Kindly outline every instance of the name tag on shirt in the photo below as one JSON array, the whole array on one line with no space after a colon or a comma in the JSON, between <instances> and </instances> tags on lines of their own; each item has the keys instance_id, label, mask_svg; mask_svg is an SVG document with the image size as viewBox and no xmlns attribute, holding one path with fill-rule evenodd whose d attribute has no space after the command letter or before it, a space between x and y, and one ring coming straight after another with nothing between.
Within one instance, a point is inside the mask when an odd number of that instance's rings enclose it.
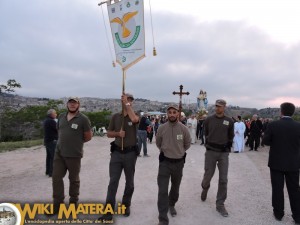
<instances>
[{"instance_id":1,"label":"name tag on shirt","mask_svg":"<svg viewBox=\"0 0 300 225\"><path fill-rule=\"evenodd\" d=\"M229 121L225 120L224 119L223 124L228 126L229 125Z\"/></svg>"},{"instance_id":2,"label":"name tag on shirt","mask_svg":"<svg viewBox=\"0 0 300 225\"><path fill-rule=\"evenodd\" d=\"M132 126L133 123L132 122L128 122L128 125L131 126Z\"/></svg>"},{"instance_id":3,"label":"name tag on shirt","mask_svg":"<svg viewBox=\"0 0 300 225\"><path fill-rule=\"evenodd\" d=\"M71 127L73 129L77 129L78 128L78 124L72 124Z\"/></svg>"},{"instance_id":4,"label":"name tag on shirt","mask_svg":"<svg viewBox=\"0 0 300 225\"><path fill-rule=\"evenodd\" d=\"M183 136L184 135L181 134L177 135L177 140L183 140Z\"/></svg>"}]
</instances>

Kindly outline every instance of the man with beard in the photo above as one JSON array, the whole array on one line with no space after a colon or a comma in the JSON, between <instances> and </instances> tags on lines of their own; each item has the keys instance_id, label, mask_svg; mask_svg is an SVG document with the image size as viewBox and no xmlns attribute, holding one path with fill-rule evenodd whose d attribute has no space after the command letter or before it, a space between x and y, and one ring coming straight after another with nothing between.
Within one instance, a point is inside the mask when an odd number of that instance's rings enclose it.
<instances>
[{"instance_id":1,"label":"man with beard","mask_svg":"<svg viewBox=\"0 0 300 225\"><path fill-rule=\"evenodd\" d=\"M191 137L189 131L185 125L178 121L179 115L179 108L175 105L170 105L167 109L168 122L167 122L159 127L156 138L156 145L160 151L159 162L159 168L157 180L158 186L158 202L157 202L159 214L159 221L158 225L168 225L169 221L167 213L169 209L172 217L178 215L175 209L175 205L179 198L179 190L182 177L186 154L186 150L188 150L191 144ZM171 177L171 186L170 191L168 194L169 181Z\"/></svg>"},{"instance_id":2,"label":"man with beard","mask_svg":"<svg viewBox=\"0 0 300 225\"><path fill-rule=\"evenodd\" d=\"M58 131L58 141L54 158L52 179L53 187L54 214L58 213L60 204L64 202L65 195L64 194L64 184L63 179L67 171L69 172L69 196L70 194L69 203L77 205L79 197L80 180L79 175L81 164L81 159L83 156L83 146L85 142L91 140L92 136L91 125L89 119L83 114L79 112L80 102L77 97L69 97L67 104L68 111L59 116L57 125Z\"/></svg>"}]
</instances>

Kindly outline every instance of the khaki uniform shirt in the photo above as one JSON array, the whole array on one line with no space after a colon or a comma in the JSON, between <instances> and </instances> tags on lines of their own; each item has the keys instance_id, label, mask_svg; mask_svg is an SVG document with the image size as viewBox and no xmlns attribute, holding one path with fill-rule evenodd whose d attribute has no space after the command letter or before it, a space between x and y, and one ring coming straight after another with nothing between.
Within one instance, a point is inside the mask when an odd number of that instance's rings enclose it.
<instances>
[{"instance_id":1,"label":"khaki uniform shirt","mask_svg":"<svg viewBox=\"0 0 300 225\"><path fill-rule=\"evenodd\" d=\"M132 122L128 115L124 117L123 118L122 113L117 113L112 116L108 129L109 131L113 131L118 132L121 130L122 122L123 119L124 118L123 127L124 132L125 130L125 136L123 139L123 148L135 146L137 143L137 123L135 124ZM121 148L122 146L122 138L120 137L116 137L115 140L115 144Z\"/></svg>"},{"instance_id":2,"label":"khaki uniform shirt","mask_svg":"<svg viewBox=\"0 0 300 225\"><path fill-rule=\"evenodd\" d=\"M79 112L78 112L76 116L69 121L67 119L67 113L64 113L59 117L58 122L58 141L56 150L61 156L66 157L82 157L83 155L84 136L84 132L90 131L91 129L91 124L87 116Z\"/></svg>"},{"instance_id":3,"label":"khaki uniform shirt","mask_svg":"<svg viewBox=\"0 0 300 225\"><path fill-rule=\"evenodd\" d=\"M163 152L166 157L174 159L179 159L183 157L185 153L186 150L190 148L191 142L191 137L188 128L180 122L173 123L169 122L167 122L159 126L158 131L156 137L156 144L159 149Z\"/></svg>"}]
</instances>

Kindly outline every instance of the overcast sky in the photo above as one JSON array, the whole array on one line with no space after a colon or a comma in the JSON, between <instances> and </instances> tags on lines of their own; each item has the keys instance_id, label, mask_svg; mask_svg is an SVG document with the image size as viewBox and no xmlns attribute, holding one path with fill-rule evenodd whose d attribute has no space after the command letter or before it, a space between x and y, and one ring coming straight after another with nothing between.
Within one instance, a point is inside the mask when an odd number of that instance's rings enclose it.
<instances>
[{"instance_id":1,"label":"overcast sky","mask_svg":"<svg viewBox=\"0 0 300 225\"><path fill-rule=\"evenodd\" d=\"M284 101L290 101L300 107L300 0L197 0L151 0L154 40L157 56L153 57L152 53L153 43L150 18L149 0L145 0L146 58L127 70L126 91L133 93L135 97L161 101L178 101L178 96L173 96L171 92L179 90L179 85L184 85L184 91L189 91L190 95L183 98L185 103L194 103L201 88L207 92L209 104L213 104L216 99L223 98L231 105L256 108L277 107ZM91 0L50 0L46 1L36 0L0 0L0 84L5 84L8 79L16 79L22 86L16 94L32 97L40 97L59 98L69 96L111 98L119 98L122 90L122 71L119 65L112 67L114 56L106 5L98 6L99 1ZM106 24L108 34L106 34L104 24Z\"/></svg>"}]
</instances>

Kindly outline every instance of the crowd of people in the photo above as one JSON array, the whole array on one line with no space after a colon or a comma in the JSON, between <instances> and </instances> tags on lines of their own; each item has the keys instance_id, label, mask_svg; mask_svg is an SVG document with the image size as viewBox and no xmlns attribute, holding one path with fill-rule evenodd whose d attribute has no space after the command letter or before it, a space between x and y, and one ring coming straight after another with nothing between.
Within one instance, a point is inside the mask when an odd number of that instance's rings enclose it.
<instances>
[{"instance_id":1,"label":"crowd of people","mask_svg":"<svg viewBox=\"0 0 300 225\"><path fill-rule=\"evenodd\" d=\"M264 148L263 137L268 125L272 120L268 118L259 118L257 114L253 114L252 118L242 118L241 116L231 117L234 122L234 135L233 144L232 148L234 153L240 153L245 151L245 147L249 147L248 151L258 151L259 146ZM181 122L186 125L189 130L192 140L191 144L195 144L200 139L200 145L205 145L204 122L208 115L203 115L199 117L195 114L189 115L191 116L181 118ZM145 113L142 117L146 117L148 122L146 126L145 131L147 131L147 138L148 139L144 138L144 144L148 140L151 144L154 136L155 137L159 126L164 123L169 119L165 116L149 116Z\"/></svg>"},{"instance_id":2,"label":"crowd of people","mask_svg":"<svg viewBox=\"0 0 300 225\"><path fill-rule=\"evenodd\" d=\"M300 193L299 180L300 158L300 124L292 119L296 107L291 103L281 103L281 120L270 123L268 119L263 119L254 114L251 119L243 120L240 115L235 118L231 118L225 115L226 101L222 99L215 100L215 114L198 118L194 115L180 120L178 105L169 105L166 111L166 116L159 117L149 116L145 113L140 116L135 113L133 108L134 98L132 94L124 93L121 97L122 107L121 111L112 115L106 137L115 139L110 144L111 157L109 164L109 181L106 198L106 204L114 208L116 204L116 196L122 171L125 175L125 188L121 204L126 207L124 216L130 216L131 201L134 191L134 177L137 158L141 156L142 148L144 157L149 157L147 146L147 141L151 144L154 138L159 152L159 165L157 178L158 190L158 197L157 204L159 225L169 225L168 211L173 218L177 215L175 206L179 198L179 192L187 150L200 139L200 144L206 147L202 185L201 201L206 200L212 178L217 167L219 172L219 177L216 201L216 210L224 217L230 216L224 204L227 197L229 158L229 152L239 153L244 151L245 146L249 146L249 151L257 151L260 146L269 145L270 149L269 163L272 189L272 204L275 219L281 220L284 215L284 201L283 188L286 181L293 218L296 224L300 224ZM47 117L44 123L46 153L46 175L52 178L54 214L57 214L65 198L63 177L69 172L69 204L78 205L80 184L80 169L84 143L92 139L91 124L89 118L80 112L80 100L76 97L70 97L67 102L67 112L60 115L57 120L55 110L51 109L47 112ZM104 221L110 221L114 218L112 213L108 213L98 218ZM171 181L171 188L168 187Z\"/></svg>"}]
</instances>

